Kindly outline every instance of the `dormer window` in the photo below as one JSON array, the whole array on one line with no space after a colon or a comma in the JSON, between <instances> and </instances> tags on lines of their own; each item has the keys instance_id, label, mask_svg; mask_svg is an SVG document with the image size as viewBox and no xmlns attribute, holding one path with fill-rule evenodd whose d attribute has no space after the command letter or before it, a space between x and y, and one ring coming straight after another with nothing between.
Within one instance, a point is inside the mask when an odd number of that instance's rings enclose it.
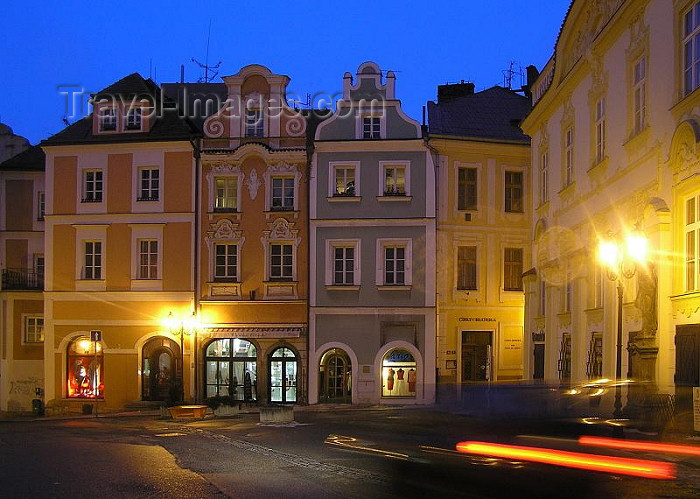
<instances>
[{"instance_id":1,"label":"dormer window","mask_svg":"<svg viewBox=\"0 0 700 499\"><path fill-rule=\"evenodd\" d=\"M376 116L364 116L363 119L363 139L380 139L381 137L380 117Z\"/></svg>"},{"instance_id":2,"label":"dormer window","mask_svg":"<svg viewBox=\"0 0 700 499\"><path fill-rule=\"evenodd\" d=\"M263 113L261 109L246 109L245 136L248 137L264 137L264 120Z\"/></svg>"},{"instance_id":3,"label":"dormer window","mask_svg":"<svg viewBox=\"0 0 700 499\"><path fill-rule=\"evenodd\" d=\"M100 131L116 131L117 125L116 110L113 108L105 108L100 110L99 121Z\"/></svg>"},{"instance_id":4,"label":"dormer window","mask_svg":"<svg viewBox=\"0 0 700 499\"><path fill-rule=\"evenodd\" d=\"M126 123L125 128L128 130L141 130L142 122L142 117L141 108L136 107L128 110L126 118Z\"/></svg>"}]
</instances>

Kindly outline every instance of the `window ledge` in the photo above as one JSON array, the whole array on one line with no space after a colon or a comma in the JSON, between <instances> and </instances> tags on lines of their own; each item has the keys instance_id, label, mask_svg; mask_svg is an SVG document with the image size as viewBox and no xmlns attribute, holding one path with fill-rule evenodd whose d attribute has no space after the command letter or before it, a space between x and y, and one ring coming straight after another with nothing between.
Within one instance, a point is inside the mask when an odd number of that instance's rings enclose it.
<instances>
[{"instance_id":1,"label":"window ledge","mask_svg":"<svg viewBox=\"0 0 700 499\"><path fill-rule=\"evenodd\" d=\"M387 196L383 195L381 196L377 196L377 201L384 202L382 201L397 202L409 202L412 200L412 196L408 195L391 195Z\"/></svg>"},{"instance_id":2,"label":"window ledge","mask_svg":"<svg viewBox=\"0 0 700 499\"><path fill-rule=\"evenodd\" d=\"M160 199L157 197L137 197L136 201L139 202L151 202L155 203L159 201Z\"/></svg>"},{"instance_id":3,"label":"window ledge","mask_svg":"<svg viewBox=\"0 0 700 499\"><path fill-rule=\"evenodd\" d=\"M378 284L377 289L381 291L410 291L412 287L411 285L379 285Z\"/></svg>"},{"instance_id":4,"label":"window ledge","mask_svg":"<svg viewBox=\"0 0 700 499\"><path fill-rule=\"evenodd\" d=\"M326 285L325 288L329 291L359 291L360 287L359 285Z\"/></svg>"},{"instance_id":5,"label":"window ledge","mask_svg":"<svg viewBox=\"0 0 700 499\"><path fill-rule=\"evenodd\" d=\"M356 202L356 203L361 201L361 196L331 196L326 198L328 202Z\"/></svg>"}]
</instances>

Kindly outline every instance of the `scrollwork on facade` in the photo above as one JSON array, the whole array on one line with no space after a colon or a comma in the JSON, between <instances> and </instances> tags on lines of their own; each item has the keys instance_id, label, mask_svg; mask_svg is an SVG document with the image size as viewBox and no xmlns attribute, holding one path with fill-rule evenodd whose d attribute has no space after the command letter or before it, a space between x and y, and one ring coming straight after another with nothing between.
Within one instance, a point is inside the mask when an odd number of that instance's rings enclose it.
<instances>
[{"instance_id":1,"label":"scrollwork on facade","mask_svg":"<svg viewBox=\"0 0 700 499\"><path fill-rule=\"evenodd\" d=\"M205 240L209 244L213 241L233 241L238 242L239 245L242 245L245 239L242 234L242 231L238 229L239 225L226 218L224 218L212 223L210 223Z\"/></svg>"},{"instance_id":2,"label":"scrollwork on facade","mask_svg":"<svg viewBox=\"0 0 700 499\"><path fill-rule=\"evenodd\" d=\"M245 183L248 189L251 199L255 200L258 190L262 184L262 182L259 177L256 169L252 169L252 170L248 179Z\"/></svg>"},{"instance_id":3,"label":"scrollwork on facade","mask_svg":"<svg viewBox=\"0 0 700 499\"><path fill-rule=\"evenodd\" d=\"M225 131L225 127L221 120L220 116L212 116L205 121L204 127L204 131L207 137L212 138L219 138L223 135Z\"/></svg>"},{"instance_id":4,"label":"scrollwork on facade","mask_svg":"<svg viewBox=\"0 0 700 499\"><path fill-rule=\"evenodd\" d=\"M300 117L295 117L288 120L285 127L287 134L291 136L296 137L300 136L304 134L306 130L306 121L303 117L299 116Z\"/></svg>"},{"instance_id":5,"label":"scrollwork on facade","mask_svg":"<svg viewBox=\"0 0 700 499\"><path fill-rule=\"evenodd\" d=\"M290 222L284 218L278 218L268 224L269 230L264 231L261 240L263 244L272 240L276 240L293 241L297 246L301 241L301 237L298 236L299 229L294 229L295 224L294 222Z\"/></svg>"}]
</instances>

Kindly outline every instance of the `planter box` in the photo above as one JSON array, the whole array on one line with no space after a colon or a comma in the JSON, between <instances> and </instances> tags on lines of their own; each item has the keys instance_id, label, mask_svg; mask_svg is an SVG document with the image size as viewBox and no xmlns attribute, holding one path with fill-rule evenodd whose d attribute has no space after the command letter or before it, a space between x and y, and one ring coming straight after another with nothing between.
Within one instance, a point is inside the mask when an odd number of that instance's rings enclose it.
<instances>
[{"instance_id":1,"label":"planter box","mask_svg":"<svg viewBox=\"0 0 700 499\"><path fill-rule=\"evenodd\" d=\"M266 407L260 407L260 423L290 423L294 421L294 413L293 406L270 406Z\"/></svg>"},{"instance_id":2,"label":"planter box","mask_svg":"<svg viewBox=\"0 0 700 499\"><path fill-rule=\"evenodd\" d=\"M168 410L170 414L173 419L192 418L204 418L206 411L208 407L204 405L184 405L171 407Z\"/></svg>"},{"instance_id":3,"label":"planter box","mask_svg":"<svg viewBox=\"0 0 700 499\"><path fill-rule=\"evenodd\" d=\"M238 405L233 406L225 405L221 405L214 410L214 415L217 417L225 417L234 416L239 414L240 410Z\"/></svg>"}]
</instances>

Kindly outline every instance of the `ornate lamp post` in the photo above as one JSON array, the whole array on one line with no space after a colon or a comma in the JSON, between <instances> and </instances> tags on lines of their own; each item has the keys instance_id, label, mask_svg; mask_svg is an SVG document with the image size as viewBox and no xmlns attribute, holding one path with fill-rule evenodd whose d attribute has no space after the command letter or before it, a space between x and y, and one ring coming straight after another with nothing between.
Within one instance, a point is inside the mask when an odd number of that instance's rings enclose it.
<instances>
[{"instance_id":1,"label":"ornate lamp post","mask_svg":"<svg viewBox=\"0 0 700 499\"><path fill-rule=\"evenodd\" d=\"M623 245L611 238L599 241L598 254L599 261L606 266L608 279L617 283L617 334L616 357L616 390L613 416L617 419L622 417L621 389L622 377L622 310L624 289L623 280L632 278L637 270L637 265L646 262L647 246L648 240L640 233L634 232L628 234Z\"/></svg>"},{"instance_id":2,"label":"ornate lamp post","mask_svg":"<svg viewBox=\"0 0 700 499\"><path fill-rule=\"evenodd\" d=\"M185 335L189 336L195 333L198 327L198 322L194 311L191 316L180 319L176 319L171 311L165 321L166 327L171 335L175 336L179 335L180 341L180 349L181 357L180 361L182 374L181 375L180 398L184 403L184 396L185 392L184 385L184 373L185 369L184 358L184 337Z\"/></svg>"}]
</instances>

